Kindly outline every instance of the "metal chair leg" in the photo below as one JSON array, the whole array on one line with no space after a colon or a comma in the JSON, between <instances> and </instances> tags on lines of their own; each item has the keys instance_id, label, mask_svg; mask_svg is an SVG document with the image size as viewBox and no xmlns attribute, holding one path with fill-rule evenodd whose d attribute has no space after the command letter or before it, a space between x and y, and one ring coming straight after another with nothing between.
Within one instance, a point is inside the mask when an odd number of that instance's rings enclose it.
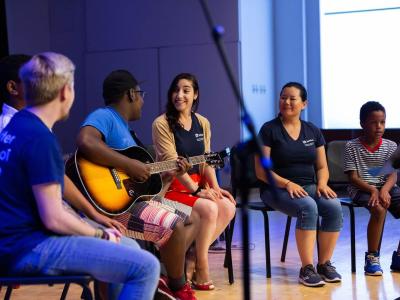
<instances>
[{"instance_id":1,"label":"metal chair leg","mask_svg":"<svg viewBox=\"0 0 400 300\"><path fill-rule=\"evenodd\" d=\"M226 251L225 257L228 270L228 275L229 283L232 284L233 284L234 280L233 271L232 254L231 247L232 243L231 242L231 232L230 227L229 225L225 231Z\"/></svg>"},{"instance_id":2,"label":"metal chair leg","mask_svg":"<svg viewBox=\"0 0 400 300\"><path fill-rule=\"evenodd\" d=\"M1 278L3 284L7 284L7 289L5 293L4 300L10 300L14 285L36 285L38 284L52 286L58 284L64 284L63 290L59 300L65 300L67 296L71 282L81 286L83 290L81 298L87 300L93 300L92 292L89 285L93 278L88 275L66 275L64 276L41 276L33 277L9 277Z\"/></svg>"},{"instance_id":3,"label":"metal chair leg","mask_svg":"<svg viewBox=\"0 0 400 300\"><path fill-rule=\"evenodd\" d=\"M100 289L98 280L95 279L93 285L94 295L94 299L97 300L101 300L102 298L101 292ZM186 266L185 264L185 268L186 270Z\"/></svg>"},{"instance_id":4,"label":"metal chair leg","mask_svg":"<svg viewBox=\"0 0 400 300\"><path fill-rule=\"evenodd\" d=\"M319 217L317 217L317 221L316 228L317 226L316 235L316 239L317 253L319 259L319 243L318 234L320 227L320 222Z\"/></svg>"},{"instance_id":5,"label":"metal chair leg","mask_svg":"<svg viewBox=\"0 0 400 300\"><path fill-rule=\"evenodd\" d=\"M88 282L84 283L82 282L78 284L82 287L83 291L82 289L81 299L88 300L93 300L93 298L92 293L90 289L89 284Z\"/></svg>"},{"instance_id":6,"label":"metal chair leg","mask_svg":"<svg viewBox=\"0 0 400 300\"><path fill-rule=\"evenodd\" d=\"M227 228L226 230L225 228L225 236L229 237L230 245L230 251L231 249L232 240L233 234L234 226L236 215L235 215L233 219L231 221ZM224 263L224 267L227 268L228 268L228 258L226 254L225 253ZM228 233L227 231L228 228Z\"/></svg>"},{"instance_id":7,"label":"metal chair leg","mask_svg":"<svg viewBox=\"0 0 400 300\"><path fill-rule=\"evenodd\" d=\"M13 289L11 285L9 286L7 286L6 294L5 295L4 300L9 300L11 296L12 290Z\"/></svg>"},{"instance_id":8,"label":"metal chair leg","mask_svg":"<svg viewBox=\"0 0 400 300\"><path fill-rule=\"evenodd\" d=\"M271 266L270 249L269 230L269 223L268 212L266 211L262 211L264 218L264 225L265 243L266 271L266 276L267 278L271 278Z\"/></svg>"},{"instance_id":9,"label":"metal chair leg","mask_svg":"<svg viewBox=\"0 0 400 300\"><path fill-rule=\"evenodd\" d=\"M289 216L288 215L287 219L284 238L282 249L281 260L281 262L285 262L286 253L287 249L288 240L290 231L291 223L291 217Z\"/></svg>"},{"instance_id":10,"label":"metal chair leg","mask_svg":"<svg viewBox=\"0 0 400 300\"><path fill-rule=\"evenodd\" d=\"M350 223L351 241L351 269L352 273L356 273L356 258L355 239L355 223L354 210L352 206L347 206L349 207L350 215Z\"/></svg>"},{"instance_id":11,"label":"metal chair leg","mask_svg":"<svg viewBox=\"0 0 400 300\"><path fill-rule=\"evenodd\" d=\"M64 286L61 297L60 296L60 300L65 300L66 298L66 296L68 292L70 285L70 283L66 283Z\"/></svg>"}]
</instances>

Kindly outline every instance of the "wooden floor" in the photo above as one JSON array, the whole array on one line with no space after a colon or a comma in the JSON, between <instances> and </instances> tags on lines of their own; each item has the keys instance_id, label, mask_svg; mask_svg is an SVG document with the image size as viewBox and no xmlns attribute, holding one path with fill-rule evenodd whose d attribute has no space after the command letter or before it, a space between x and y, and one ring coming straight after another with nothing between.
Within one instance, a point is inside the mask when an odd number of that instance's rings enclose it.
<instances>
[{"instance_id":1,"label":"wooden floor","mask_svg":"<svg viewBox=\"0 0 400 300\"><path fill-rule=\"evenodd\" d=\"M251 242L254 249L250 251L251 255L251 291L252 299L275 299L279 300L292 299L335 299L339 300L354 299L362 300L367 299L373 299L392 300L400 296L400 273L394 273L390 271L391 253L396 249L400 236L400 223L388 214L381 250L381 263L384 273L382 277L375 277L365 276L363 270L363 262L366 245L366 226L369 216L368 212L363 209L356 209L355 213L356 223L357 274L352 274L350 264L350 250L349 217L347 208L344 208L344 227L338 242L332 261L342 275L343 279L342 283L329 284L321 288L309 288L298 284L299 259L295 245L294 236L294 223L290 235L286 263L280 263L280 256L286 217L278 212L270 212L272 279L266 279L265 274L263 219L261 213L255 212L250 212L251 224ZM228 284L227 270L222 268L224 254L210 253L210 261L212 278L216 286L215 291L205 292L196 292L197 298L201 300L218 299L243 299L241 260L241 250L233 250L235 282L232 286ZM45 286L37 286L35 287L22 287L14 291L12 299L18 300L33 299L43 299L50 300L60 298L62 286L49 287ZM240 248L241 244L240 224L238 222L234 234L233 243ZM68 299L79 299L81 289L72 285ZM0 299L4 297L4 287L0 294Z\"/></svg>"}]
</instances>

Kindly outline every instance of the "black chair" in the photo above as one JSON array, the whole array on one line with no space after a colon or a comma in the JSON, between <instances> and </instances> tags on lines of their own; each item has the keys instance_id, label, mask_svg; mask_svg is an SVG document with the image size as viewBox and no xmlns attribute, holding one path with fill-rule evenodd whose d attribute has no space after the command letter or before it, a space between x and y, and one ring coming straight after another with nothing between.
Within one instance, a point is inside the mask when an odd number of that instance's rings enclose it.
<instances>
[{"instance_id":1,"label":"black chair","mask_svg":"<svg viewBox=\"0 0 400 300\"><path fill-rule=\"evenodd\" d=\"M355 225L354 208L359 207L357 204L353 203L347 192L348 181L348 177L344 172L344 150L347 140L336 140L328 143L327 148L327 160L329 172L329 184L331 188L335 190L342 206L348 207L350 214L350 227L351 249L351 269L354 274L356 271L355 246Z\"/></svg>"},{"instance_id":2,"label":"black chair","mask_svg":"<svg viewBox=\"0 0 400 300\"><path fill-rule=\"evenodd\" d=\"M74 283L81 286L83 290L82 292L81 299L92 300L93 298L91 290L88 284L94 279L89 275L76 275L54 276L43 276L11 277L0 277L0 286L6 286L7 288L5 295L4 300L10 299L14 285L44 285L64 284L64 288L61 295L60 299L62 300L66 299L67 294L71 283Z\"/></svg>"},{"instance_id":3,"label":"black chair","mask_svg":"<svg viewBox=\"0 0 400 300\"><path fill-rule=\"evenodd\" d=\"M231 171L231 189L233 197L236 199L242 187L240 172L248 172L248 177L250 178L249 189L259 189L259 183L255 175L254 162L254 155L249 154L246 159L246 170L241 170L236 146L231 149L230 159ZM274 211L274 209L261 202L248 202L248 209L259 211L263 214L264 220L265 257L266 267L266 277L270 279L271 275L270 248L269 231L269 223L268 212ZM231 247L231 242L233 234L235 219L234 217L226 231L226 252L224 265L228 270L229 283L231 284L234 282ZM291 216L287 217L286 227L281 256L281 261L284 262L285 260L291 221ZM237 203L236 207L241 209L241 204Z\"/></svg>"}]
</instances>

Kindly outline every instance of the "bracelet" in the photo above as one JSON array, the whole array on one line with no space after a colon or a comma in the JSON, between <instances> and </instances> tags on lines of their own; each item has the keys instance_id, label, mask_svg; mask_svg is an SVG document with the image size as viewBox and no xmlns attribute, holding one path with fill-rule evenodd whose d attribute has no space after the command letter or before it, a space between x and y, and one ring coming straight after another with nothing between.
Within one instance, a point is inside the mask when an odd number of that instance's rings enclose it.
<instances>
[{"instance_id":1,"label":"bracelet","mask_svg":"<svg viewBox=\"0 0 400 300\"><path fill-rule=\"evenodd\" d=\"M102 228L98 228L95 230L95 234L94 237L97 238L107 240L109 240L109 233L103 229Z\"/></svg>"},{"instance_id":2,"label":"bracelet","mask_svg":"<svg viewBox=\"0 0 400 300\"><path fill-rule=\"evenodd\" d=\"M100 228L96 228L95 231L94 237L97 238L101 238L103 234L103 230Z\"/></svg>"},{"instance_id":3,"label":"bracelet","mask_svg":"<svg viewBox=\"0 0 400 300\"><path fill-rule=\"evenodd\" d=\"M196 190L197 191L192 192L191 195L194 196L195 196L200 192L202 188L199 186L198 187Z\"/></svg>"},{"instance_id":4,"label":"bracelet","mask_svg":"<svg viewBox=\"0 0 400 300\"><path fill-rule=\"evenodd\" d=\"M286 188L289 183L291 183L291 181L289 179L284 186Z\"/></svg>"}]
</instances>

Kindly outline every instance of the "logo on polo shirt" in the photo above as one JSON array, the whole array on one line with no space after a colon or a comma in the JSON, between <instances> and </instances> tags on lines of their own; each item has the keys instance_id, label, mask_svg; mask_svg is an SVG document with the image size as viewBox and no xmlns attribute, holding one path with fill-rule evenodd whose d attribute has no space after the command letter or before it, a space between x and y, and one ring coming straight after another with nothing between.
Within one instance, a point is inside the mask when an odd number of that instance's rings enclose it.
<instances>
[{"instance_id":1,"label":"logo on polo shirt","mask_svg":"<svg viewBox=\"0 0 400 300\"><path fill-rule=\"evenodd\" d=\"M203 141L204 139L204 134L202 133L195 133L195 134L196 141L200 142L198 141Z\"/></svg>"},{"instance_id":2,"label":"logo on polo shirt","mask_svg":"<svg viewBox=\"0 0 400 300\"><path fill-rule=\"evenodd\" d=\"M315 140L313 139L307 139L309 140L304 140L302 141L305 147L314 146L315 142Z\"/></svg>"}]
</instances>

